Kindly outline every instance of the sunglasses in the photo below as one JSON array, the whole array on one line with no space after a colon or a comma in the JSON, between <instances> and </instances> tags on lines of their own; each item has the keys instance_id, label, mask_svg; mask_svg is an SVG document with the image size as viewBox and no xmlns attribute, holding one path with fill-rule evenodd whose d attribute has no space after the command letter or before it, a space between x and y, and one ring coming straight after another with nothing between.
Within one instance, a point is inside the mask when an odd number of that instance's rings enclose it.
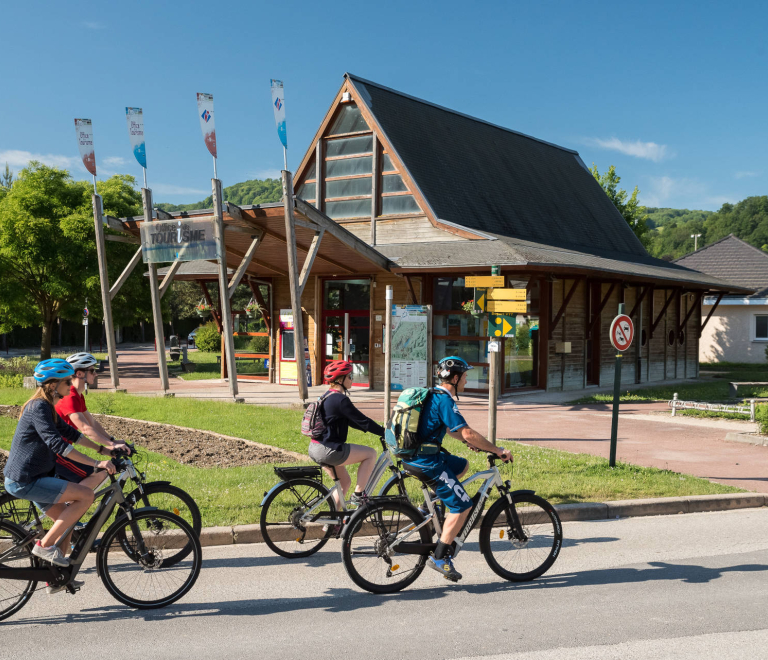
<instances>
[{"instance_id":1,"label":"sunglasses","mask_svg":"<svg viewBox=\"0 0 768 660\"><path fill-rule=\"evenodd\" d=\"M64 382L66 386L70 387L72 386L72 382L71 378L63 381Z\"/></svg>"},{"instance_id":2,"label":"sunglasses","mask_svg":"<svg viewBox=\"0 0 768 660\"><path fill-rule=\"evenodd\" d=\"M90 368L86 370L87 372L88 373L95 374L97 370L94 368Z\"/></svg>"}]
</instances>

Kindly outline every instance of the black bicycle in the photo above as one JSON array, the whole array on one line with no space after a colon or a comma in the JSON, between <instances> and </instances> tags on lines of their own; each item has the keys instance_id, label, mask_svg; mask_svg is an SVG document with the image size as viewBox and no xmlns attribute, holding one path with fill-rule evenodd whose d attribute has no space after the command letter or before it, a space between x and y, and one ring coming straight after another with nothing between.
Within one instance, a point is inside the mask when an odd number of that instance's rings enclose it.
<instances>
[{"instance_id":1,"label":"black bicycle","mask_svg":"<svg viewBox=\"0 0 768 660\"><path fill-rule=\"evenodd\" d=\"M115 520L105 532L97 549L96 566L98 575L111 595L120 602L138 609L152 609L170 605L188 593L197 580L202 565L202 552L198 536L185 520L173 513L153 508L135 508L122 493L134 465L123 455L111 459L119 474L109 475L110 485L95 494L101 500L95 512L75 541L68 567L60 567L44 562L32 554L33 543L42 535L42 529L26 529L10 521L4 513L0 518L0 620L7 618L20 610L29 600L42 580L52 587L65 586L70 593L77 592L72 584L102 527L117 507L118 512Z\"/></svg>"},{"instance_id":2,"label":"black bicycle","mask_svg":"<svg viewBox=\"0 0 768 660\"><path fill-rule=\"evenodd\" d=\"M472 499L472 507L466 521L453 546L453 557L458 554L471 531L479 521L491 488L495 486L500 496L483 517L479 537L480 549L487 563L496 574L509 581L526 581L535 579L545 573L557 559L562 543L562 527L557 512L551 504L530 490L512 490L510 480L503 481L495 464L497 455L488 454L489 469L472 475L462 485L484 478L485 482ZM413 583L425 568L427 558L435 549L430 525L434 512L428 489L423 485L424 496L430 512L425 516L403 497L372 497L352 515L343 532L342 558L345 569L356 585L370 592L379 594L399 591Z\"/></svg>"}]
</instances>

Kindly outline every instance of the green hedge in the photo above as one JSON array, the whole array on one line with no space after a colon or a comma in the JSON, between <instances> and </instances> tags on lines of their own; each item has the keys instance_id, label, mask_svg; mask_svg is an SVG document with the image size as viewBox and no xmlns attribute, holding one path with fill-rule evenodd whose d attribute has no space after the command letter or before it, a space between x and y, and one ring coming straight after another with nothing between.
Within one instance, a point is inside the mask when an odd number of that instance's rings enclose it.
<instances>
[{"instance_id":1,"label":"green hedge","mask_svg":"<svg viewBox=\"0 0 768 660\"><path fill-rule=\"evenodd\" d=\"M221 348L221 340L219 332L214 322L210 321L199 328L195 340L195 344L200 351L207 352L220 352Z\"/></svg>"}]
</instances>

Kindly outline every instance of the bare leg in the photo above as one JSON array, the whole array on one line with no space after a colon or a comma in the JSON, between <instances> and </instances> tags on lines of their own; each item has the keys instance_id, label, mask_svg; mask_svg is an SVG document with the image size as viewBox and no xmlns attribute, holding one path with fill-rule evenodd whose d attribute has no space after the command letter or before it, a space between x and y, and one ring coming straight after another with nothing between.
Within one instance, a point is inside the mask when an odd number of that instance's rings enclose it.
<instances>
[{"instance_id":1,"label":"bare leg","mask_svg":"<svg viewBox=\"0 0 768 660\"><path fill-rule=\"evenodd\" d=\"M336 474L334 478L334 472L328 468L324 468L325 472L333 479L337 477L345 497L351 484L351 478L345 467L341 466L336 466L335 469ZM333 496L338 511L344 508L342 500L341 502L337 491L334 491Z\"/></svg>"},{"instance_id":2,"label":"bare leg","mask_svg":"<svg viewBox=\"0 0 768 660\"><path fill-rule=\"evenodd\" d=\"M95 472L79 482L81 486L85 486L93 490L97 488L103 483L107 476L106 471L99 471ZM59 545L62 553L66 555L69 552L70 542L72 531L66 537L62 539ZM50 509L48 515L50 516Z\"/></svg>"},{"instance_id":3,"label":"bare leg","mask_svg":"<svg viewBox=\"0 0 768 660\"><path fill-rule=\"evenodd\" d=\"M54 523L49 531L40 541L41 546L48 547L53 546L65 530L76 523L86 512L94 500L93 490L79 484L70 483L63 494L61 502L70 502L69 506L58 504L50 508L46 513L53 519Z\"/></svg>"},{"instance_id":4,"label":"bare leg","mask_svg":"<svg viewBox=\"0 0 768 660\"><path fill-rule=\"evenodd\" d=\"M460 531L471 510L471 508L459 513L452 513L446 512L445 516L445 520L440 538L441 541L447 545L452 544Z\"/></svg>"},{"instance_id":5,"label":"bare leg","mask_svg":"<svg viewBox=\"0 0 768 660\"><path fill-rule=\"evenodd\" d=\"M355 493L362 493L375 466L376 458L376 451L372 448L361 445L350 445L350 453L348 458L343 465L359 463Z\"/></svg>"}]
</instances>

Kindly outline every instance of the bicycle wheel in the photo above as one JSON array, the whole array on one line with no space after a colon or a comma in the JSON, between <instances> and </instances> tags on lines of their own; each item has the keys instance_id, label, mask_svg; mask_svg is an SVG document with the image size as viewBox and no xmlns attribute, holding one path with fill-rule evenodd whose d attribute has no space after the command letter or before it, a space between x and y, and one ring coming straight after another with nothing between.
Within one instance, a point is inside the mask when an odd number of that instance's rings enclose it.
<instances>
[{"instance_id":1,"label":"bicycle wheel","mask_svg":"<svg viewBox=\"0 0 768 660\"><path fill-rule=\"evenodd\" d=\"M399 496L407 498L409 502L419 509L425 516L428 510L424 502L424 497L422 487L422 483L415 477L403 472L402 475L402 480L392 477L382 488L379 495L383 496L394 497ZM445 506L442 501L433 499L436 510L436 514L442 528L445 516ZM434 527L430 525L431 532L434 534Z\"/></svg>"},{"instance_id":2,"label":"bicycle wheel","mask_svg":"<svg viewBox=\"0 0 768 660\"><path fill-rule=\"evenodd\" d=\"M511 527L511 522L507 520L507 508L509 504L505 497L500 498L489 510L482 524L479 537L480 548L490 568L498 575L507 580L514 581L529 581L541 576L550 568L558 556L562 543L562 527L558 516L552 505L541 497L528 493L513 494L513 503L521 524L525 539L516 539Z\"/></svg>"},{"instance_id":3,"label":"bicycle wheel","mask_svg":"<svg viewBox=\"0 0 768 660\"><path fill-rule=\"evenodd\" d=\"M16 548L27 535L22 529L13 524L6 521L0 520L0 557L8 553L8 555L0 561L0 570L17 568L39 568L39 560L31 554L32 544ZM0 578L0 620L6 619L21 609L29 601L37 586L37 581L10 580Z\"/></svg>"},{"instance_id":4,"label":"bicycle wheel","mask_svg":"<svg viewBox=\"0 0 768 660\"><path fill-rule=\"evenodd\" d=\"M111 525L104 535L97 557L98 572L105 586L112 596L126 605L139 609L152 609L170 605L186 594L193 586L199 574L202 561L202 553L199 539L187 522L170 512L157 510L134 513L132 521L123 515ZM169 552L175 557L176 550L190 546L191 550L185 558L169 565L164 561ZM125 540L131 544L131 554L127 555L122 544Z\"/></svg>"},{"instance_id":5,"label":"bicycle wheel","mask_svg":"<svg viewBox=\"0 0 768 660\"><path fill-rule=\"evenodd\" d=\"M198 538L202 527L200 510L192 497L185 491L172 485L160 482L151 482L143 485L144 495L137 489L125 498L128 502L136 502L136 507L149 506L162 510L171 512L183 518L192 528ZM170 566L174 563L183 559L192 551L192 546L187 546L172 555L166 555L163 566ZM125 536L119 534L118 537L127 555L131 552L132 545L125 540ZM151 526L150 521L146 523ZM147 529L152 529L148 525Z\"/></svg>"},{"instance_id":6,"label":"bicycle wheel","mask_svg":"<svg viewBox=\"0 0 768 660\"><path fill-rule=\"evenodd\" d=\"M412 584L424 570L427 555L395 554L391 558L387 553L387 548L396 538L421 523L425 519L417 509L405 501L391 500L372 503L359 510L350 521L343 534L342 557L345 570L356 585L372 593L380 594L397 592ZM429 544L431 540L431 530L429 525L425 525L409 537L407 542Z\"/></svg>"},{"instance_id":7,"label":"bicycle wheel","mask_svg":"<svg viewBox=\"0 0 768 660\"><path fill-rule=\"evenodd\" d=\"M320 550L335 535L334 524L303 524L300 519L306 512L323 500L330 491L318 480L300 478L285 482L271 493L263 505L260 517L260 529L264 540L269 548L278 555L288 558L302 558L310 556ZM337 511L334 499L329 498L312 513L315 518L326 517L329 513Z\"/></svg>"}]
</instances>

